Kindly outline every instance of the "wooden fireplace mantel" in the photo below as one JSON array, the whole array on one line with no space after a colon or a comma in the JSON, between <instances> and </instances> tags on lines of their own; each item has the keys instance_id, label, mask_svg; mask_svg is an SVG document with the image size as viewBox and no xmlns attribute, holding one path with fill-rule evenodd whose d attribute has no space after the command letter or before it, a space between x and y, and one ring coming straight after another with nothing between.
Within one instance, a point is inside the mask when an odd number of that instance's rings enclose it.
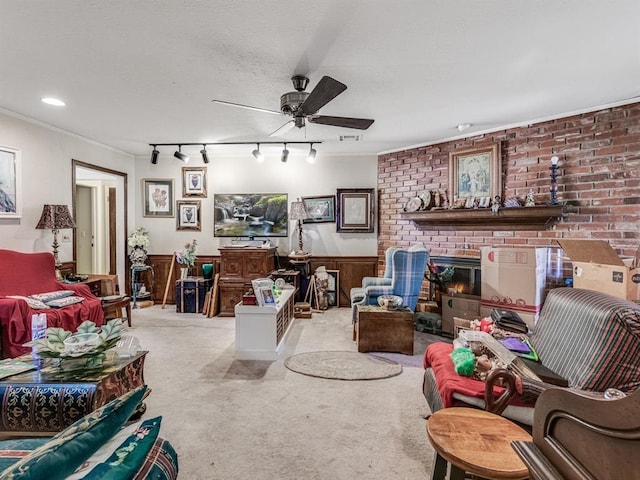
<instances>
[{"instance_id":1,"label":"wooden fireplace mantel","mask_svg":"<svg viewBox=\"0 0 640 480\"><path fill-rule=\"evenodd\" d=\"M411 220L421 230L475 230L486 231L499 230L522 231L545 230L549 228L557 221L570 212L570 208L564 204L556 206L545 206L502 208L495 215L490 208L478 209L449 209L408 212L403 212L399 215L405 220Z\"/></svg>"}]
</instances>

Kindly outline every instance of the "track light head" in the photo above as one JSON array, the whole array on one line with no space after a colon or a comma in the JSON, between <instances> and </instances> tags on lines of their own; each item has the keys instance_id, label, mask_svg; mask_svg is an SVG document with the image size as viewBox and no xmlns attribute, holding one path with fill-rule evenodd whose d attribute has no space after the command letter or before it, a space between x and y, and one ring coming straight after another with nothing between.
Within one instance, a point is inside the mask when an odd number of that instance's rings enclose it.
<instances>
[{"instance_id":1,"label":"track light head","mask_svg":"<svg viewBox=\"0 0 640 480\"><path fill-rule=\"evenodd\" d=\"M203 149L200 152L201 155L204 163L207 164L209 163L208 155L206 149L206 145L203 145Z\"/></svg>"},{"instance_id":2,"label":"track light head","mask_svg":"<svg viewBox=\"0 0 640 480\"><path fill-rule=\"evenodd\" d=\"M174 157L178 158L180 160L185 163L188 163L189 160L189 156L181 152L181 145L178 145L178 151L174 152Z\"/></svg>"},{"instance_id":3,"label":"track light head","mask_svg":"<svg viewBox=\"0 0 640 480\"><path fill-rule=\"evenodd\" d=\"M160 152L156 149L156 145L153 145L154 148L153 148L151 156L151 164L157 164L159 153Z\"/></svg>"},{"instance_id":4,"label":"track light head","mask_svg":"<svg viewBox=\"0 0 640 480\"><path fill-rule=\"evenodd\" d=\"M286 147L286 142L284 145L284 148L281 155L281 161L282 163L286 163L288 159L289 153L289 151Z\"/></svg>"},{"instance_id":5,"label":"track light head","mask_svg":"<svg viewBox=\"0 0 640 480\"><path fill-rule=\"evenodd\" d=\"M264 156L260 150L260 145L258 142L257 147L252 153L252 154L256 159L259 162L263 162L264 160Z\"/></svg>"},{"instance_id":6,"label":"track light head","mask_svg":"<svg viewBox=\"0 0 640 480\"><path fill-rule=\"evenodd\" d=\"M310 143L310 150L307 157L307 161L310 163L314 163L317 154L317 150L313 148L313 143Z\"/></svg>"}]
</instances>

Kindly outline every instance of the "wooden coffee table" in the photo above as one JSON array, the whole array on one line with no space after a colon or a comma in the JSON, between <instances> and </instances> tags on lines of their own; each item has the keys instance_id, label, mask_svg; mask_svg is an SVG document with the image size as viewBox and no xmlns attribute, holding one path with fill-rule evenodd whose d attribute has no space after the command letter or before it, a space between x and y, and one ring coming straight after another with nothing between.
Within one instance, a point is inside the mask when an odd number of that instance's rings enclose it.
<instances>
[{"instance_id":1,"label":"wooden coffee table","mask_svg":"<svg viewBox=\"0 0 640 480\"><path fill-rule=\"evenodd\" d=\"M133 356L120 358L113 352L108 352L108 357L99 368L64 371L57 367L49 366L0 379L0 399L1 403L0 434L16 436L51 435L64 429L75 421L114 399L144 384L143 373L144 362L147 352L142 351ZM17 358L27 362L32 360L30 353ZM144 412L145 407L142 403L137 410Z\"/></svg>"},{"instance_id":2,"label":"wooden coffee table","mask_svg":"<svg viewBox=\"0 0 640 480\"><path fill-rule=\"evenodd\" d=\"M436 452L431 479L436 480L444 480L447 470L447 461L451 466L450 480L465 480L465 472L489 479L528 479L528 470L511 445L512 440L532 441L529 433L514 423L502 417L482 410L462 407L441 409L429 417L427 424L427 435Z\"/></svg>"},{"instance_id":3,"label":"wooden coffee table","mask_svg":"<svg viewBox=\"0 0 640 480\"><path fill-rule=\"evenodd\" d=\"M357 317L354 326L354 338L357 342L358 352L397 352L413 356L415 327L414 318L414 312L408 308L396 310L388 310L381 307L370 305L357 305Z\"/></svg>"}]
</instances>

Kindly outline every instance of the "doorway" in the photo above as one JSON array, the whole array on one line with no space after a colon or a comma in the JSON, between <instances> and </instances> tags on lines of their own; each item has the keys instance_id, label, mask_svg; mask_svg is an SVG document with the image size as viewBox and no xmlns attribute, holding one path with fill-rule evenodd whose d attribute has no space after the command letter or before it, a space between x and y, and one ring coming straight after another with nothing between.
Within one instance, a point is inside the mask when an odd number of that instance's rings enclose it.
<instances>
[{"instance_id":1,"label":"doorway","mask_svg":"<svg viewBox=\"0 0 640 480\"><path fill-rule=\"evenodd\" d=\"M76 273L89 274L117 274L121 282L126 282L125 263L127 247L127 174L72 159L72 175L73 193L72 206L77 228L73 230L73 255L76 267Z\"/></svg>"}]
</instances>

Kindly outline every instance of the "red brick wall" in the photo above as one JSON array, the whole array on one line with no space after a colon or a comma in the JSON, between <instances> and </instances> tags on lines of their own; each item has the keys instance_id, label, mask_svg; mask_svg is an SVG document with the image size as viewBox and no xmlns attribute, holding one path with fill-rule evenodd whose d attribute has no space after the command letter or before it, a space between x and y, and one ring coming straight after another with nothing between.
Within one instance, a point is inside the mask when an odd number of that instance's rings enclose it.
<instances>
[{"instance_id":1,"label":"red brick wall","mask_svg":"<svg viewBox=\"0 0 640 480\"><path fill-rule=\"evenodd\" d=\"M421 241L428 245L432 255L479 256L478 247L485 245L510 245L557 246L555 238L601 239L608 241L621 255L633 255L640 244L640 102L578 115L379 156L378 163L379 214L378 233L378 256L383 259L385 250L389 245L407 246L416 241ZM488 146L496 142L501 143L503 198L518 197L522 199L532 189L537 205L549 202L550 158L554 155L559 156L558 200L577 206L577 211L547 231L419 231L412 222L400 219L400 213L408 200L426 190L447 189L449 153L467 148Z\"/></svg>"}]
</instances>

